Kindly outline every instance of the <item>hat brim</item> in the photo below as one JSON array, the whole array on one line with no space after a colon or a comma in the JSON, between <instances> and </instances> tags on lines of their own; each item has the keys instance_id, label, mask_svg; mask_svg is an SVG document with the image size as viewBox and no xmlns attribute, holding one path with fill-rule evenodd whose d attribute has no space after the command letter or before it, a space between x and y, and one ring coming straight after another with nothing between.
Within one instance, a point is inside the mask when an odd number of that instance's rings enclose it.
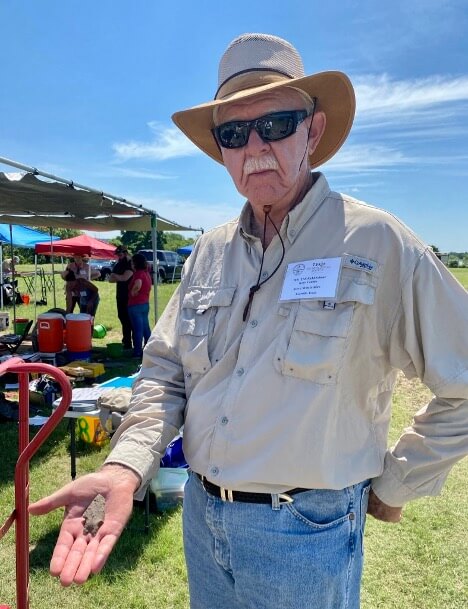
<instances>
[{"instance_id":1,"label":"hat brim","mask_svg":"<svg viewBox=\"0 0 468 609\"><path fill-rule=\"evenodd\" d=\"M326 128L318 145L313 153L309 156L311 168L320 166L334 155L344 143L350 131L353 122L355 111L355 99L354 90L349 79L344 73L337 71L329 71L294 79L286 79L252 88L242 90L232 94L228 97L211 101L192 108L174 113L172 119L179 129L199 148L216 161L223 164L222 154L211 131L214 127L213 116L214 108L258 95L274 89L289 87L294 87L302 90L312 98L316 97L318 101L318 109L326 114Z\"/></svg>"}]
</instances>

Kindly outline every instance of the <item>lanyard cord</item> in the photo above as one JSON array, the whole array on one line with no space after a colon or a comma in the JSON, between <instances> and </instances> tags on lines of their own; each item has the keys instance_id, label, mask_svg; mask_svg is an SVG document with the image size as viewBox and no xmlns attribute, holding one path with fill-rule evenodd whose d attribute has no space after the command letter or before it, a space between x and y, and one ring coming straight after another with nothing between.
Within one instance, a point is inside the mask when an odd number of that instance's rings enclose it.
<instances>
[{"instance_id":1,"label":"lanyard cord","mask_svg":"<svg viewBox=\"0 0 468 609\"><path fill-rule=\"evenodd\" d=\"M261 264L256 284L250 288L249 293L248 300L243 313L243 321L245 322L247 318L255 293L278 271L283 261L285 254L285 246L279 231L277 227L269 215L271 210L271 205L266 205L263 207L264 217L263 236L262 243L263 247L262 252ZM260 282L263 267L265 252L266 232L267 218L274 228L280 240L282 248L282 253L280 261L272 273L267 278Z\"/></svg>"}]
</instances>

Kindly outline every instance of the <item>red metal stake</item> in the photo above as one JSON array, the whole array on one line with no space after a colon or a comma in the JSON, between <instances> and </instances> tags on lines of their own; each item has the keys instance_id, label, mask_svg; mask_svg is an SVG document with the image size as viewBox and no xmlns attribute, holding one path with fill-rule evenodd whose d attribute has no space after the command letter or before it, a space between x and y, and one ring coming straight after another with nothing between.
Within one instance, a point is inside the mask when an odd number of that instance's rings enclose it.
<instances>
[{"instance_id":1,"label":"red metal stake","mask_svg":"<svg viewBox=\"0 0 468 609\"><path fill-rule=\"evenodd\" d=\"M19 385L19 456L15 470L15 508L0 529L0 540L15 521L16 563L16 585L17 609L29 609L29 515L28 511L29 501L29 461L60 421L71 403L72 393L70 384L65 374L57 368L48 364L23 362L21 358L13 358L0 365L0 376L8 372L17 374ZM46 374L53 377L60 385L62 396L61 404L52 414L31 441L29 441L29 375L32 373ZM0 605L0 609L9 609L8 605Z\"/></svg>"}]
</instances>

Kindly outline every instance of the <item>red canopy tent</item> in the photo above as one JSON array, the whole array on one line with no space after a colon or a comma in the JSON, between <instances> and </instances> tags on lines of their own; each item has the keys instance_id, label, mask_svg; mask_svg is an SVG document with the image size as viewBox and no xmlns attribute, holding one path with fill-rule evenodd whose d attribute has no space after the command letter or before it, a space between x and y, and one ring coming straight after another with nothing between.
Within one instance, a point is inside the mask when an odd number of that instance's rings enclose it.
<instances>
[{"instance_id":1,"label":"red canopy tent","mask_svg":"<svg viewBox=\"0 0 468 609\"><path fill-rule=\"evenodd\" d=\"M116 259L115 252L116 246L106 243L86 234L82 234L72 238L43 243L36 244L35 249L35 253L51 256L72 256L75 254L100 259Z\"/></svg>"}]
</instances>

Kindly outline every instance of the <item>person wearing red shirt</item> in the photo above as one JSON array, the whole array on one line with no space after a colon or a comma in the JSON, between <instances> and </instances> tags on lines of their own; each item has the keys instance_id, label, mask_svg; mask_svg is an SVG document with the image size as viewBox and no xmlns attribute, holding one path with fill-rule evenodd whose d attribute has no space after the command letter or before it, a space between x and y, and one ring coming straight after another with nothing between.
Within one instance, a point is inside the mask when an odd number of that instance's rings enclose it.
<instances>
[{"instance_id":1,"label":"person wearing red shirt","mask_svg":"<svg viewBox=\"0 0 468 609\"><path fill-rule=\"evenodd\" d=\"M128 310L133 332L133 341L134 345L133 354L136 357L141 357L143 352L143 347L148 340L151 334L151 329L149 323L149 297L151 289L151 279L147 267L147 259L141 254L134 254L132 258L133 275L129 285L129 289Z\"/></svg>"}]
</instances>

